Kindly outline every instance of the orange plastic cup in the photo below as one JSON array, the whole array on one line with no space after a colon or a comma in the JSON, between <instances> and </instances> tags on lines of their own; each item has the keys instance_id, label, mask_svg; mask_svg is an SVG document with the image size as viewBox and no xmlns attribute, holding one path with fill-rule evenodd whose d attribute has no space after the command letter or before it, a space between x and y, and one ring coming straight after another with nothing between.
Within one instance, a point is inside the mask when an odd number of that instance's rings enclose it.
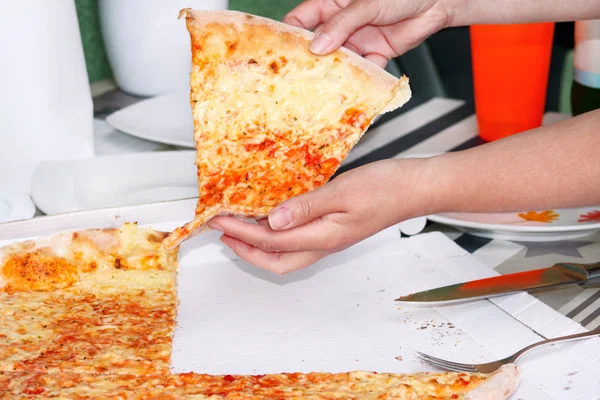
<instances>
[{"instance_id":1,"label":"orange plastic cup","mask_svg":"<svg viewBox=\"0 0 600 400\"><path fill-rule=\"evenodd\" d=\"M554 29L554 23L537 23L533 24L487 25L476 25L470 27L475 103L479 135L484 141L491 141L541 126L545 105Z\"/></svg>"}]
</instances>

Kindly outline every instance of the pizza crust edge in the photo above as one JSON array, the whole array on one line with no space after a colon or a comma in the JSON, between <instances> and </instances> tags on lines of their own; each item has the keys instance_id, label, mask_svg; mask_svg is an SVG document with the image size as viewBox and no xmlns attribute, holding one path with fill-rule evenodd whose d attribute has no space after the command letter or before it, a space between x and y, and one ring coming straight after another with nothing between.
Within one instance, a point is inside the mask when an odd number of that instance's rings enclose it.
<instances>
[{"instance_id":1,"label":"pizza crust edge","mask_svg":"<svg viewBox=\"0 0 600 400\"><path fill-rule=\"evenodd\" d=\"M274 20L238 11L230 10L194 10L190 8L183 8L179 14L179 18L185 17L188 23L197 24L207 24L211 23L222 24L232 24L237 27L241 28L245 25L256 25L266 27L278 32L291 34L305 41L312 41L315 35L313 32ZM394 97L380 113L381 114L391 111L401 106L410 99L411 93L408 83L408 78L404 76L397 78L389 73L384 69L346 48L342 46L332 54L339 52L348 57L344 60L357 67L364 72L383 89L387 89L394 92Z\"/></svg>"},{"instance_id":2,"label":"pizza crust edge","mask_svg":"<svg viewBox=\"0 0 600 400\"><path fill-rule=\"evenodd\" d=\"M480 385L467 394L465 396L465 400L506 400L515 392L519 384L520 376L519 368L514 364L506 364L492 374Z\"/></svg>"}]
</instances>

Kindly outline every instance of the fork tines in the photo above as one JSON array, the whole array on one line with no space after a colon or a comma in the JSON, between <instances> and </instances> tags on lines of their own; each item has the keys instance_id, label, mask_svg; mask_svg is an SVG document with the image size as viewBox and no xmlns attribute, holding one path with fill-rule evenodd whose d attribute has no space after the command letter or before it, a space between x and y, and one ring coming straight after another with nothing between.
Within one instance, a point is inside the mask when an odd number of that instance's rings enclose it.
<instances>
[{"instance_id":1,"label":"fork tines","mask_svg":"<svg viewBox=\"0 0 600 400\"><path fill-rule=\"evenodd\" d=\"M424 363L434 368L449 371L472 372L478 372L475 366L471 364L466 364L453 362L445 360L422 353L417 351L416 353L419 359Z\"/></svg>"}]
</instances>

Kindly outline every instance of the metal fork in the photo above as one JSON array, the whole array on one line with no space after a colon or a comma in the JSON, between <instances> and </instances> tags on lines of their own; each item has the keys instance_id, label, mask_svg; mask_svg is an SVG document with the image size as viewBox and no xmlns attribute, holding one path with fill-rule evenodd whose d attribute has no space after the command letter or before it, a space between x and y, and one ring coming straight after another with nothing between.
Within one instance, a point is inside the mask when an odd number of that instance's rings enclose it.
<instances>
[{"instance_id":1,"label":"metal fork","mask_svg":"<svg viewBox=\"0 0 600 400\"><path fill-rule=\"evenodd\" d=\"M450 371L490 373L499 369L502 365L514 363L525 353L537 347L558 342L575 340L600 335L600 328L592 331L544 340L533 344L526 347L512 355L496 361L480 364L467 364L448 361L419 352L416 353L419 359L426 364L438 369Z\"/></svg>"}]
</instances>

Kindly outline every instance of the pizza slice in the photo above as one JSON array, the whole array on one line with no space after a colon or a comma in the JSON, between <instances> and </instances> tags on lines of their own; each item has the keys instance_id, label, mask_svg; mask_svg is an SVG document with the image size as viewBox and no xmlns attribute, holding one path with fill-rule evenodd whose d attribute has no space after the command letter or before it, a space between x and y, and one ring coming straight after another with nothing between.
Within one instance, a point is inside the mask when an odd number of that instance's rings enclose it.
<instances>
[{"instance_id":1,"label":"pizza slice","mask_svg":"<svg viewBox=\"0 0 600 400\"><path fill-rule=\"evenodd\" d=\"M491 375L447 372L443 373L382 374L360 371L333 374L329 373L301 373L252 376L214 376L194 373L135 376L131 375L89 374L62 373L58 374L38 373L0 373L0 398L27 399L42 396L46 398L72 398L85 399L98 398L141 399L181 399L185 398L204 399L300 399L304 400L331 399L353 399L446 400L454 399L473 400L506 400L515 390L520 379L515 365L506 365Z\"/></svg>"},{"instance_id":2,"label":"pizza slice","mask_svg":"<svg viewBox=\"0 0 600 400\"><path fill-rule=\"evenodd\" d=\"M176 291L177 251L165 251L161 244L166 234L132 224L126 224L118 229L96 229L58 234L9 245L0 249L0 371L100 372L140 374L168 372L177 301Z\"/></svg>"},{"instance_id":3,"label":"pizza slice","mask_svg":"<svg viewBox=\"0 0 600 400\"><path fill-rule=\"evenodd\" d=\"M197 158L199 197L194 220L173 232L165 241L167 248L173 248L194 233L201 230L210 219L217 215L235 215L253 218L265 217L273 207L292 197L314 189L326 183L336 171L349 152L378 115L401 107L411 96L407 77L398 79L372 63L344 48L326 56L316 56L308 50L313 33L268 19L234 11L194 11L186 8L180 14L185 17L191 40L192 62L190 101L192 109Z\"/></svg>"}]
</instances>

